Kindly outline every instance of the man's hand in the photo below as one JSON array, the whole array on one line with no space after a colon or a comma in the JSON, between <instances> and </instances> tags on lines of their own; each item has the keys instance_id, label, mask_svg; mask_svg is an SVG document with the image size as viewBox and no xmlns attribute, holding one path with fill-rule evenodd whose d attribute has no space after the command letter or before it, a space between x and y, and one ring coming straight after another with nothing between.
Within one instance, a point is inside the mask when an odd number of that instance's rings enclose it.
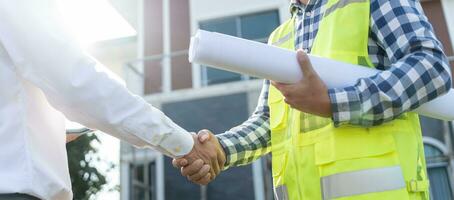
<instances>
[{"instance_id":1,"label":"man's hand","mask_svg":"<svg viewBox=\"0 0 454 200\"><path fill-rule=\"evenodd\" d=\"M331 104L327 87L314 70L306 53L301 50L297 50L297 59L303 73L303 79L295 84L287 84L279 83L272 81L272 85L276 87L282 94L285 98L285 102L295 109L308 113L323 117L332 117Z\"/></svg>"},{"instance_id":2,"label":"man's hand","mask_svg":"<svg viewBox=\"0 0 454 200\"><path fill-rule=\"evenodd\" d=\"M82 135L76 134L66 134L66 143L67 143L71 142L75 140Z\"/></svg>"},{"instance_id":3,"label":"man's hand","mask_svg":"<svg viewBox=\"0 0 454 200\"><path fill-rule=\"evenodd\" d=\"M225 154L219 142L215 136L211 132L207 130L201 130L195 138L195 142L194 149L187 155L182 158L174 159L172 163L177 168L181 168L181 174L187 177L191 181L198 184L205 185L214 180L218 174L222 171L226 160Z\"/></svg>"}]
</instances>

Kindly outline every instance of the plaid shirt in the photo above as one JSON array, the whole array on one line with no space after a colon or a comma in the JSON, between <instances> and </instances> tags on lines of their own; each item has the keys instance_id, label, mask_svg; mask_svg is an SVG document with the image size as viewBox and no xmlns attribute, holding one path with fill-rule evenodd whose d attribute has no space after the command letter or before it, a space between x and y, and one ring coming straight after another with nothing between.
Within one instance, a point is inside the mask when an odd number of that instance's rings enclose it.
<instances>
[{"instance_id":1,"label":"plaid shirt","mask_svg":"<svg viewBox=\"0 0 454 200\"><path fill-rule=\"evenodd\" d=\"M397 118L403 113L416 108L420 105L445 93L451 88L451 82L448 61L442 50L442 46L435 36L431 25L423 12L419 1L409 0L370 0L371 11L369 40L368 47L369 55L375 67L383 71L372 77L359 79L355 85L343 88L329 88L333 116L332 121L337 127L343 124L350 124L366 127L379 125ZM248 164L270 151L271 138L269 126L269 108L267 104L269 81L265 80L256 110L246 122L218 136L219 140L227 155L226 167ZM317 33L321 15L327 0L312 0L306 5L302 5L294 0L291 6L292 12L298 15L297 28L296 47L310 51L312 44Z\"/></svg>"}]
</instances>

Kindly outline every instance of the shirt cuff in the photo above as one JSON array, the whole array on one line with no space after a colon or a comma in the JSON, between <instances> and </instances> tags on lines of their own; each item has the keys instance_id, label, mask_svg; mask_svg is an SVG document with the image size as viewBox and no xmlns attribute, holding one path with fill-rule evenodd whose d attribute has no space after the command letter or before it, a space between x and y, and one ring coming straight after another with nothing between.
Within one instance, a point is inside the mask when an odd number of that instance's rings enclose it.
<instances>
[{"instance_id":1,"label":"shirt cuff","mask_svg":"<svg viewBox=\"0 0 454 200\"><path fill-rule=\"evenodd\" d=\"M219 134L221 135L216 135L220 144L224 151L226 157L226 161L224 166L224 170L226 170L231 167L232 167L234 163L236 163L238 159L236 155L235 157L237 150L236 152L235 144L233 144L229 138L224 134Z\"/></svg>"},{"instance_id":2,"label":"shirt cuff","mask_svg":"<svg viewBox=\"0 0 454 200\"><path fill-rule=\"evenodd\" d=\"M360 124L361 108L361 101L359 93L353 85L352 87L340 88L329 89L328 92L331 101L332 117L335 127L338 127L345 124L351 124L356 125Z\"/></svg>"},{"instance_id":3,"label":"shirt cuff","mask_svg":"<svg viewBox=\"0 0 454 200\"><path fill-rule=\"evenodd\" d=\"M176 124L170 119L166 117L164 119L164 124L168 126L172 131L167 134L166 135L162 140L159 146L169 152L171 157L176 158L182 157L188 154L192 151L194 144L194 140L191 133L188 132Z\"/></svg>"}]
</instances>

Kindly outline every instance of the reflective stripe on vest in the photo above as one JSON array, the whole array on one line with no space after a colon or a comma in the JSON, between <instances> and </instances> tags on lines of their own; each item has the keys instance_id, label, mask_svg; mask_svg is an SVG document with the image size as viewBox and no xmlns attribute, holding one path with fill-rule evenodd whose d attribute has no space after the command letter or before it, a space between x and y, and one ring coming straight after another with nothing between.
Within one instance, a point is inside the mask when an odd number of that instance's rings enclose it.
<instances>
[{"instance_id":1,"label":"reflective stripe on vest","mask_svg":"<svg viewBox=\"0 0 454 200\"><path fill-rule=\"evenodd\" d=\"M348 5L352 3L362 3L368 1L366 0L340 0L333 5L327 9L325 11L323 16L326 17L330 14L334 12L334 11L338 9L343 8Z\"/></svg>"},{"instance_id":2,"label":"reflective stripe on vest","mask_svg":"<svg viewBox=\"0 0 454 200\"><path fill-rule=\"evenodd\" d=\"M289 33L282 37L277 41L272 43L272 45L277 46L279 46L283 44L291 39L292 39L292 37L293 33L291 32L289 32Z\"/></svg>"},{"instance_id":3,"label":"reflective stripe on vest","mask_svg":"<svg viewBox=\"0 0 454 200\"><path fill-rule=\"evenodd\" d=\"M403 175L402 170L400 166L396 166L394 167L380 168L349 172L323 177L321 181L322 187L322 191L323 199L326 200L349 196L364 194L368 193L381 192L391 190L395 190L399 189L406 188L406 184Z\"/></svg>"}]
</instances>

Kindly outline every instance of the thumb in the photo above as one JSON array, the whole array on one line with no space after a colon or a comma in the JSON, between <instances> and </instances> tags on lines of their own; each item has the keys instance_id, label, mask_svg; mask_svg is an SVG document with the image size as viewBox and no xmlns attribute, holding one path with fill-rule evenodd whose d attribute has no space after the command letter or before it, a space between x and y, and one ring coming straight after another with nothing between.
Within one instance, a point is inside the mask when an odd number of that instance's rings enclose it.
<instances>
[{"instance_id":1,"label":"thumb","mask_svg":"<svg viewBox=\"0 0 454 200\"><path fill-rule=\"evenodd\" d=\"M308 56L303 50L299 49L298 51L297 49L297 60L303 73L303 77L308 77L313 75L316 74L316 73L313 68L309 58Z\"/></svg>"},{"instance_id":2,"label":"thumb","mask_svg":"<svg viewBox=\"0 0 454 200\"><path fill-rule=\"evenodd\" d=\"M210 139L211 136L210 135L209 131L205 130L201 130L203 131L199 131L198 136L199 141L202 143L203 143Z\"/></svg>"}]
</instances>

